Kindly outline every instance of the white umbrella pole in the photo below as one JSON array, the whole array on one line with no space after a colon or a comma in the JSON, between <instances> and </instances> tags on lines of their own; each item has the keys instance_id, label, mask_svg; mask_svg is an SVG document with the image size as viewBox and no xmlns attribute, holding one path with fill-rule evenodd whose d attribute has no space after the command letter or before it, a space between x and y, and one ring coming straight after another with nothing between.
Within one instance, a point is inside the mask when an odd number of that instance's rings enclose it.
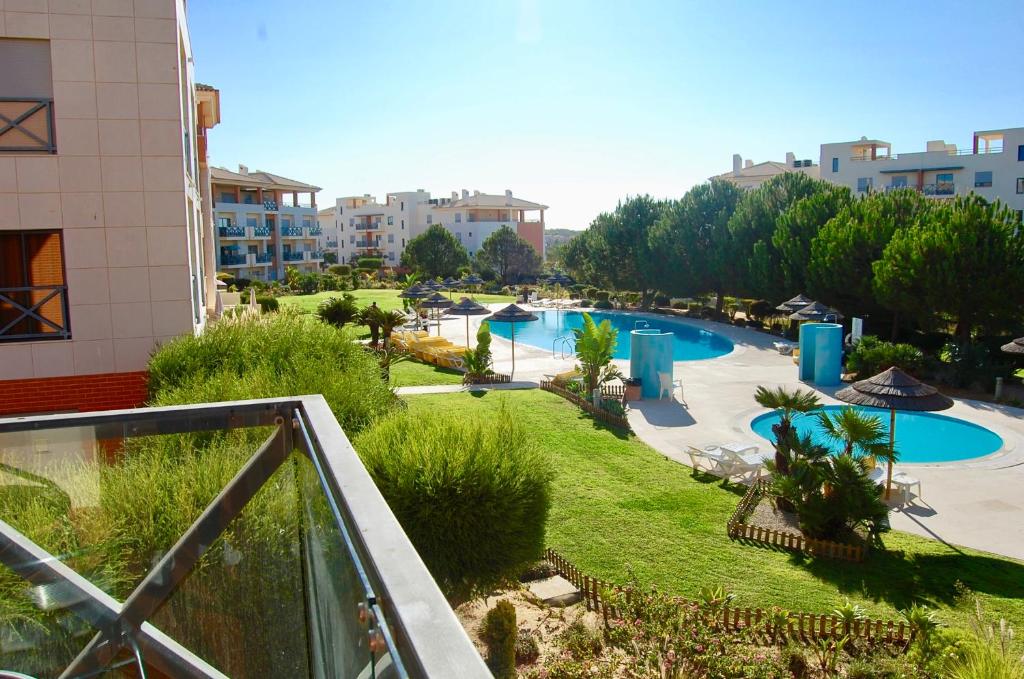
<instances>
[{"instance_id":1,"label":"white umbrella pole","mask_svg":"<svg viewBox=\"0 0 1024 679\"><path fill-rule=\"evenodd\" d=\"M890 453L888 463L886 489L885 498L888 502L891 492L891 484L893 472L894 439L895 435L895 420L896 412L895 408L891 408L890 415Z\"/></svg>"},{"instance_id":2,"label":"white umbrella pole","mask_svg":"<svg viewBox=\"0 0 1024 679\"><path fill-rule=\"evenodd\" d=\"M469 325L468 321L469 317L467 314L466 319L466 335L467 339L466 346L469 347Z\"/></svg>"},{"instance_id":3,"label":"white umbrella pole","mask_svg":"<svg viewBox=\"0 0 1024 679\"><path fill-rule=\"evenodd\" d=\"M510 324L511 326L511 332L512 354L512 366L510 376L510 380L514 375L515 364L514 349L514 322Z\"/></svg>"}]
</instances>

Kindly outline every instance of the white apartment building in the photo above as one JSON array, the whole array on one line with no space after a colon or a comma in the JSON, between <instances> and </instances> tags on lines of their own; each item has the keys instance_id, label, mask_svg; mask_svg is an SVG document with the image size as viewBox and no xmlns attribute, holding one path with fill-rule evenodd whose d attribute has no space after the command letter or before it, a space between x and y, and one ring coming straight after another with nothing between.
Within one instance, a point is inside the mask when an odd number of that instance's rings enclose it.
<instances>
[{"instance_id":1,"label":"white apartment building","mask_svg":"<svg viewBox=\"0 0 1024 679\"><path fill-rule=\"evenodd\" d=\"M403 252L409 240L423 233L433 224L440 224L455 235L472 257L488 237L503 226L508 226L535 248L540 256L544 257L544 212L548 206L514 197L509 189L502 194L485 194L475 191L452 192L450 198L432 198L429 192L420 189L410 192L388 193L383 204L370 194L337 198L334 217L337 221L339 261L349 261L361 256L373 255L383 257L387 266L398 266Z\"/></svg>"},{"instance_id":2,"label":"white apartment building","mask_svg":"<svg viewBox=\"0 0 1024 679\"><path fill-rule=\"evenodd\" d=\"M286 267L294 267L301 272L319 271L324 256L318 245L320 230L315 199L318 187L263 171L251 171L244 165L239 165L238 173L218 167L211 168L211 175L218 270L240 278L263 280L284 280Z\"/></svg>"},{"instance_id":3,"label":"white apartment building","mask_svg":"<svg viewBox=\"0 0 1024 679\"><path fill-rule=\"evenodd\" d=\"M150 353L163 340L200 330L215 299L209 222L204 216L206 130L219 122L219 99L214 88L197 88L183 0L125 0L117 2L59 2L49 1L0 4L0 238L0 413L138 406L146 398L145 371Z\"/></svg>"},{"instance_id":4,"label":"white apartment building","mask_svg":"<svg viewBox=\"0 0 1024 679\"><path fill-rule=\"evenodd\" d=\"M738 154L733 155L733 170L709 178L728 181L742 188L755 188L763 183L776 176L788 172L799 172L815 178L819 178L819 166L810 159L797 159L794 153L787 151L785 162L771 161L756 163L749 159L745 160Z\"/></svg>"},{"instance_id":5,"label":"white apartment building","mask_svg":"<svg viewBox=\"0 0 1024 679\"><path fill-rule=\"evenodd\" d=\"M897 188L911 188L936 198L948 198L973 192L991 201L998 199L1022 216L1024 209L1024 127L974 132L970 148L960 148L943 140L927 141L925 151L894 154L890 142L863 137L856 141L821 145L820 160L821 178L849 187L858 193L889 190Z\"/></svg>"},{"instance_id":6,"label":"white apartment building","mask_svg":"<svg viewBox=\"0 0 1024 679\"><path fill-rule=\"evenodd\" d=\"M317 214L317 219L320 229L320 233L317 237L317 248L325 254L332 254L338 257L339 244L338 241L338 220L336 217L336 207L333 206L320 209Z\"/></svg>"}]
</instances>

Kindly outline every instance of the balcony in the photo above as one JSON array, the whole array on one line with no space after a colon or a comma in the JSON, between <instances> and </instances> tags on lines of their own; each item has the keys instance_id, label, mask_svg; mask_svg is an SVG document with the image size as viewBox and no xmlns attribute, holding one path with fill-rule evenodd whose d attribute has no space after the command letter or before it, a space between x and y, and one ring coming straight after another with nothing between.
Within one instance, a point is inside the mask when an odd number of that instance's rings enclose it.
<instances>
[{"instance_id":1,"label":"balcony","mask_svg":"<svg viewBox=\"0 0 1024 679\"><path fill-rule=\"evenodd\" d=\"M263 203L264 210L269 211L278 211L278 205L276 201L270 200L264 200Z\"/></svg>"},{"instance_id":2,"label":"balcony","mask_svg":"<svg viewBox=\"0 0 1024 679\"><path fill-rule=\"evenodd\" d=\"M315 225L308 227L308 234L311 236L317 236L322 235L322 227L318 225Z\"/></svg>"},{"instance_id":3,"label":"balcony","mask_svg":"<svg viewBox=\"0 0 1024 679\"><path fill-rule=\"evenodd\" d=\"M39 152L44 153L56 153L53 113L53 100L48 98L16 98L0 97L0 152L21 153Z\"/></svg>"},{"instance_id":4,"label":"balcony","mask_svg":"<svg viewBox=\"0 0 1024 679\"><path fill-rule=\"evenodd\" d=\"M257 253L255 257L255 262L258 264L268 264L272 263L273 259L273 253L271 252Z\"/></svg>"},{"instance_id":5,"label":"balcony","mask_svg":"<svg viewBox=\"0 0 1024 679\"><path fill-rule=\"evenodd\" d=\"M281 232L282 236L287 237L303 237L303 231L302 227L298 226L281 226Z\"/></svg>"},{"instance_id":6,"label":"balcony","mask_svg":"<svg viewBox=\"0 0 1024 679\"><path fill-rule=\"evenodd\" d=\"M309 255L308 259L311 261L322 261L324 258L324 252L321 250L317 250L315 251L311 251L307 254Z\"/></svg>"},{"instance_id":7,"label":"balcony","mask_svg":"<svg viewBox=\"0 0 1024 679\"><path fill-rule=\"evenodd\" d=\"M328 248L337 248L339 245L339 241L335 240L327 240L324 245Z\"/></svg>"},{"instance_id":8,"label":"balcony","mask_svg":"<svg viewBox=\"0 0 1024 679\"><path fill-rule=\"evenodd\" d=\"M0 448L5 451L0 508L0 562L5 566L5 591L21 596L3 647L3 667L34 676L150 676L214 679L272 676L426 677L486 678L489 673L321 395L88 413L0 419ZM123 524L130 539L134 522L117 512L138 510L159 517L167 508L157 496L145 493L146 475L132 473L123 460L131 460L144 471L160 468L146 458L218 451L229 466L224 485L195 478L196 510L182 516L180 534L150 556L133 542L88 528ZM76 544L72 550L50 550L27 537L35 525L23 510L33 499L43 521L64 525ZM52 539L52 528L39 533Z\"/></svg>"},{"instance_id":9,"label":"balcony","mask_svg":"<svg viewBox=\"0 0 1024 679\"><path fill-rule=\"evenodd\" d=\"M891 185L884 187L886 192L904 189L908 189L919 192L927 196L946 197L950 197L954 196L956 192L954 183L948 182L941 182L939 183L925 184L919 187L916 185Z\"/></svg>"},{"instance_id":10,"label":"balcony","mask_svg":"<svg viewBox=\"0 0 1024 679\"><path fill-rule=\"evenodd\" d=\"M268 225L253 227L253 238L269 238L272 234L272 228Z\"/></svg>"},{"instance_id":11,"label":"balcony","mask_svg":"<svg viewBox=\"0 0 1024 679\"><path fill-rule=\"evenodd\" d=\"M221 254L220 259L220 266L245 266L247 263L247 256L243 254Z\"/></svg>"},{"instance_id":12,"label":"balcony","mask_svg":"<svg viewBox=\"0 0 1024 679\"><path fill-rule=\"evenodd\" d=\"M240 226L229 226L227 227L219 227L218 229L219 237L224 238L246 238L246 227Z\"/></svg>"},{"instance_id":13,"label":"balcony","mask_svg":"<svg viewBox=\"0 0 1024 679\"><path fill-rule=\"evenodd\" d=\"M0 287L0 342L52 339L71 339L68 315L67 287L63 285L46 286Z\"/></svg>"},{"instance_id":14,"label":"balcony","mask_svg":"<svg viewBox=\"0 0 1024 679\"><path fill-rule=\"evenodd\" d=\"M304 252L298 251L287 251L283 253L283 260L286 262L301 262L305 260Z\"/></svg>"},{"instance_id":15,"label":"balcony","mask_svg":"<svg viewBox=\"0 0 1024 679\"><path fill-rule=\"evenodd\" d=\"M355 227L357 231L369 231L380 230L382 229L381 222L377 222L369 223L357 223Z\"/></svg>"}]
</instances>

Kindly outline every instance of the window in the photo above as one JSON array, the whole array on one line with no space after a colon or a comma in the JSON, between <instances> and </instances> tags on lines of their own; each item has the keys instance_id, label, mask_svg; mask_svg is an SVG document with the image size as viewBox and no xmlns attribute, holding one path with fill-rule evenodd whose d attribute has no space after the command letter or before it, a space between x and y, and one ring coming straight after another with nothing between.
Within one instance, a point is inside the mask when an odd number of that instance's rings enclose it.
<instances>
[{"instance_id":1,"label":"window","mask_svg":"<svg viewBox=\"0 0 1024 679\"><path fill-rule=\"evenodd\" d=\"M402 246L404 249L405 245L405 241L404 237L401 241Z\"/></svg>"},{"instance_id":2,"label":"window","mask_svg":"<svg viewBox=\"0 0 1024 679\"><path fill-rule=\"evenodd\" d=\"M890 186L893 188L902 188L908 186L908 179L906 175L901 175L897 176L892 176Z\"/></svg>"},{"instance_id":3,"label":"window","mask_svg":"<svg viewBox=\"0 0 1024 679\"><path fill-rule=\"evenodd\" d=\"M401 222L401 229L404 230L404 219L402 219Z\"/></svg>"},{"instance_id":4,"label":"window","mask_svg":"<svg viewBox=\"0 0 1024 679\"><path fill-rule=\"evenodd\" d=\"M350 235L350 242L351 244L355 244L355 235Z\"/></svg>"},{"instance_id":5,"label":"window","mask_svg":"<svg viewBox=\"0 0 1024 679\"><path fill-rule=\"evenodd\" d=\"M232 219L229 217L217 217L217 226L220 228L228 228L232 226Z\"/></svg>"},{"instance_id":6,"label":"window","mask_svg":"<svg viewBox=\"0 0 1024 679\"><path fill-rule=\"evenodd\" d=\"M281 221L281 224L283 229L290 228L292 224L290 219L288 218L283 217Z\"/></svg>"},{"instance_id":7,"label":"window","mask_svg":"<svg viewBox=\"0 0 1024 679\"><path fill-rule=\"evenodd\" d=\"M67 315L67 292L64 270L61 231L0 231L0 341L52 339L71 339Z\"/></svg>"},{"instance_id":8,"label":"window","mask_svg":"<svg viewBox=\"0 0 1024 679\"><path fill-rule=\"evenodd\" d=\"M869 177L863 177L857 179L857 192L867 192L873 185L873 178Z\"/></svg>"},{"instance_id":9,"label":"window","mask_svg":"<svg viewBox=\"0 0 1024 679\"><path fill-rule=\"evenodd\" d=\"M390 261L394 261L395 259L395 253L392 251L391 250L388 254L388 258Z\"/></svg>"},{"instance_id":10,"label":"window","mask_svg":"<svg viewBox=\"0 0 1024 679\"><path fill-rule=\"evenodd\" d=\"M460 232L456 232L456 234L457 238L460 243L462 242L462 233Z\"/></svg>"},{"instance_id":11,"label":"window","mask_svg":"<svg viewBox=\"0 0 1024 679\"><path fill-rule=\"evenodd\" d=\"M952 195L954 192L954 188L953 173L941 173L936 175L935 195Z\"/></svg>"},{"instance_id":12,"label":"window","mask_svg":"<svg viewBox=\"0 0 1024 679\"><path fill-rule=\"evenodd\" d=\"M249 227L255 228L257 225L257 218L255 217L247 217L246 220L246 225Z\"/></svg>"},{"instance_id":13,"label":"window","mask_svg":"<svg viewBox=\"0 0 1024 679\"><path fill-rule=\"evenodd\" d=\"M432 220L432 215L430 214L428 214L426 220L427 224L430 225L433 223Z\"/></svg>"},{"instance_id":14,"label":"window","mask_svg":"<svg viewBox=\"0 0 1024 679\"><path fill-rule=\"evenodd\" d=\"M404 211L404 201L400 202L400 210L403 211Z\"/></svg>"},{"instance_id":15,"label":"window","mask_svg":"<svg viewBox=\"0 0 1024 679\"><path fill-rule=\"evenodd\" d=\"M311 227L311 223L310 219L306 218L303 218L302 225L302 226L306 228L310 228Z\"/></svg>"},{"instance_id":16,"label":"window","mask_svg":"<svg viewBox=\"0 0 1024 679\"><path fill-rule=\"evenodd\" d=\"M0 71L0 97L3 101L5 119L0 127L0 148L13 152L56 152L51 123L52 115L53 90L49 40L0 39L0 63L3 67Z\"/></svg>"},{"instance_id":17,"label":"window","mask_svg":"<svg viewBox=\"0 0 1024 679\"><path fill-rule=\"evenodd\" d=\"M471 238L473 236L472 232L469 232L467 236Z\"/></svg>"},{"instance_id":18,"label":"window","mask_svg":"<svg viewBox=\"0 0 1024 679\"><path fill-rule=\"evenodd\" d=\"M1024 223L1024 210L1017 210L1015 211L1017 219L1019 223Z\"/></svg>"},{"instance_id":19,"label":"window","mask_svg":"<svg viewBox=\"0 0 1024 679\"><path fill-rule=\"evenodd\" d=\"M1024 162L1024 145L1018 145L1018 161Z\"/></svg>"},{"instance_id":20,"label":"window","mask_svg":"<svg viewBox=\"0 0 1024 679\"><path fill-rule=\"evenodd\" d=\"M386 241L390 244L393 244L394 242L394 234L388 234L388 241Z\"/></svg>"},{"instance_id":21,"label":"window","mask_svg":"<svg viewBox=\"0 0 1024 679\"><path fill-rule=\"evenodd\" d=\"M354 226L355 224L355 218L353 217L351 218L350 219L350 226Z\"/></svg>"},{"instance_id":22,"label":"window","mask_svg":"<svg viewBox=\"0 0 1024 679\"><path fill-rule=\"evenodd\" d=\"M393 225L393 216L388 216L387 219L387 223L389 226Z\"/></svg>"},{"instance_id":23,"label":"window","mask_svg":"<svg viewBox=\"0 0 1024 679\"><path fill-rule=\"evenodd\" d=\"M229 203L235 203L236 199L234 193L230 192L221 192L220 197L220 202Z\"/></svg>"},{"instance_id":24,"label":"window","mask_svg":"<svg viewBox=\"0 0 1024 679\"><path fill-rule=\"evenodd\" d=\"M839 158L837 157L833 157L832 160L832 172L836 174L839 170Z\"/></svg>"},{"instance_id":25,"label":"window","mask_svg":"<svg viewBox=\"0 0 1024 679\"><path fill-rule=\"evenodd\" d=\"M974 187L992 187L993 175L992 171L976 171L975 176Z\"/></svg>"},{"instance_id":26,"label":"window","mask_svg":"<svg viewBox=\"0 0 1024 679\"><path fill-rule=\"evenodd\" d=\"M455 212L455 221L456 223L460 223L462 221L461 217L462 217L461 213L457 212L456 214Z\"/></svg>"},{"instance_id":27,"label":"window","mask_svg":"<svg viewBox=\"0 0 1024 679\"><path fill-rule=\"evenodd\" d=\"M1024 194L1024 178L1017 178L1016 185L1016 194Z\"/></svg>"}]
</instances>

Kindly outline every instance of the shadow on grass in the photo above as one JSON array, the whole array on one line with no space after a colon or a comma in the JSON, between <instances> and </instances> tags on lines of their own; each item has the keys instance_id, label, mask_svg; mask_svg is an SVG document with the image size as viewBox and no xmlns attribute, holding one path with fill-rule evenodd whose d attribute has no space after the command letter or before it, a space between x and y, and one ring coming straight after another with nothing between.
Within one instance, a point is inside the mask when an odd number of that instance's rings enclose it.
<instances>
[{"instance_id":1,"label":"shadow on grass","mask_svg":"<svg viewBox=\"0 0 1024 679\"><path fill-rule=\"evenodd\" d=\"M723 478L703 470L692 469L690 476L697 482L706 485L715 484L720 488L739 497L744 496L748 490L748 486L738 482L733 482L728 479Z\"/></svg>"},{"instance_id":2,"label":"shadow on grass","mask_svg":"<svg viewBox=\"0 0 1024 679\"><path fill-rule=\"evenodd\" d=\"M620 440L628 440L632 436L632 432L617 426L612 425L580 409L577 418L581 420L590 420L593 429L610 433Z\"/></svg>"},{"instance_id":3,"label":"shadow on grass","mask_svg":"<svg viewBox=\"0 0 1024 679\"><path fill-rule=\"evenodd\" d=\"M1014 562L982 554L969 554L943 544L933 553L907 555L901 550L875 550L860 564L822 558L814 558L795 552L790 560L793 565L804 569L816 577L837 587L841 593L855 593L886 602L899 610L915 603L926 603L933 606L954 606L960 589L958 582L977 593L1008 599L1024 599L1024 564Z\"/></svg>"}]
</instances>

